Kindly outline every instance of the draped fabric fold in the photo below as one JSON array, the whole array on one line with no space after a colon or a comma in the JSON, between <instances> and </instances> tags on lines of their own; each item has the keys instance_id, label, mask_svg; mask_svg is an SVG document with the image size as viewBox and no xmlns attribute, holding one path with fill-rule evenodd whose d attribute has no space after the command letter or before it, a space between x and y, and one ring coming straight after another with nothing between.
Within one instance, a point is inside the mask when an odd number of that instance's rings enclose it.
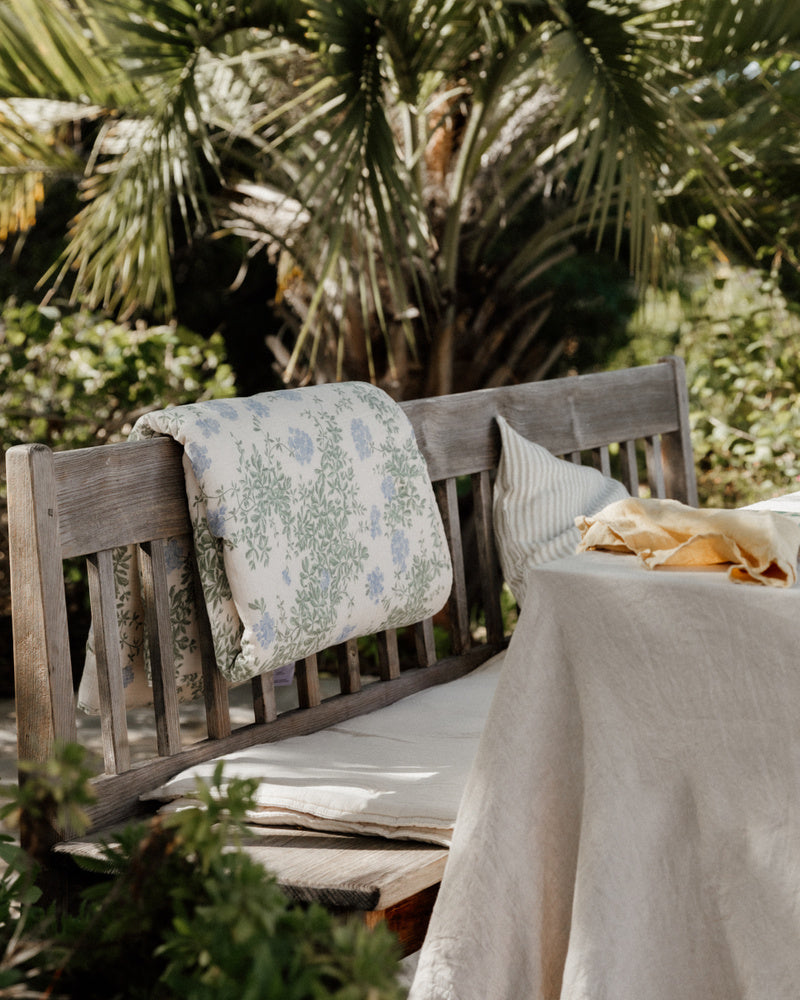
<instances>
[{"instance_id":1,"label":"draped fabric fold","mask_svg":"<svg viewBox=\"0 0 800 1000\"><path fill-rule=\"evenodd\" d=\"M777 586L791 586L796 582L798 552L800 548L800 525L786 515L769 510L696 509L674 500L640 499L629 498L612 503L595 515L577 517L576 523L582 535L578 551L597 549L635 553L650 569L659 566L706 566L730 564L729 577L735 581Z\"/></svg>"},{"instance_id":2,"label":"draped fabric fold","mask_svg":"<svg viewBox=\"0 0 800 1000\"><path fill-rule=\"evenodd\" d=\"M349 639L421 621L439 611L450 593L452 576L449 548L425 462L403 409L383 391L367 383L349 382L270 392L244 398L205 401L146 414L133 428L132 439L168 434L181 444L192 537L171 539L166 550L178 697L197 697L201 683L196 608L198 600L205 601L218 669L234 684ZM124 680L129 708L148 699L146 652L135 550L117 553L118 611L124 656ZM79 701L90 712L97 699L96 669L90 644ZM203 595L194 594L192 559L196 560Z\"/></svg>"}]
</instances>

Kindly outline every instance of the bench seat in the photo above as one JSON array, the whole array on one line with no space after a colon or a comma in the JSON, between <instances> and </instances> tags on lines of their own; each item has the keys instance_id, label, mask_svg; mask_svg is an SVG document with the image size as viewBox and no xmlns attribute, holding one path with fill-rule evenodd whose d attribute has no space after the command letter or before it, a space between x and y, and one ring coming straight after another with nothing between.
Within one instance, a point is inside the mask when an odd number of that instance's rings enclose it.
<instances>
[{"instance_id":1,"label":"bench seat","mask_svg":"<svg viewBox=\"0 0 800 1000\"><path fill-rule=\"evenodd\" d=\"M300 903L316 902L342 914L362 913L369 927L383 921L397 935L403 954L408 955L421 946L448 856L448 848L428 843L277 827L252 826L240 846L271 872L290 898ZM81 858L102 859L100 840L113 844L115 830L111 829L56 844L53 851L74 877L74 861Z\"/></svg>"},{"instance_id":2,"label":"bench seat","mask_svg":"<svg viewBox=\"0 0 800 1000\"><path fill-rule=\"evenodd\" d=\"M421 931L403 916L411 907L394 908L441 881L459 803L493 697L505 653L500 653L465 677L421 691L398 702L309 735L258 745L181 772L160 788L142 794L142 803L168 811L193 805L191 793L198 778L209 783L217 760L225 761L224 778L247 777L260 781L256 796L260 816L241 846L274 874L289 896L300 902L317 901L341 911L372 911L374 920L385 919L398 934L404 947L419 947ZM56 844L56 853L67 858L102 858L100 838L94 835ZM106 831L102 840L114 843L113 832Z\"/></svg>"},{"instance_id":3,"label":"bench seat","mask_svg":"<svg viewBox=\"0 0 800 1000\"><path fill-rule=\"evenodd\" d=\"M168 669L171 634L166 601L165 545L168 538L191 535L179 445L165 437L58 453L40 445L16 446L6 454L19 758L47 761L55 742L75 741L78 734L70 629L63 560L86 560L94 631L104 636L99 665L104 772L92 780L96 799L87 836L76 839L70 829L53 828L49 834L53 869L67 885L72 878L65 857L96 852L98 841L148 810L141 796L188 768L251 747L319 731L471 673L506 646L511 628L493 519L493 490L500 453L499 415L522 436L577 465L586 464L623 481L629 491L697 503L688 418L688 402L683 364L675 358L644 367L478 391L401 404L416 434L442 515L453 568L453 587L445 612L404 629L381 632L367 644L351 639L296 663L292 709L281 710L270 673L247 681L249 719L232 719L230 689L215 666L210 641L202 640L205 732L197 735L195 714L190 733ZM423 932L447 856L446 846L338 833L254 826L247 849L269 866L292 897L361 912L368 924L387 918L397 930L408 919L415 929L403 941L410 951ZM133 755L123 688L115 671L120 663L112 550L133 544L142 553L144 614L153 634L152 754ZM334 695L321 683L322 663L334 672ZM447 648L439 652L443 632Z\"/></svg>"}]
</instances>

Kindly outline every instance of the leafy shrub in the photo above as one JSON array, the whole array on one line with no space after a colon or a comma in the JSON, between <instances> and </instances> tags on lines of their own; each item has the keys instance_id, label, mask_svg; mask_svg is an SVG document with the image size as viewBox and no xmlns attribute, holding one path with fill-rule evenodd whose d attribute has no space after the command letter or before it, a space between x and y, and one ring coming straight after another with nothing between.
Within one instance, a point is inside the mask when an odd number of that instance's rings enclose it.
<instances>
[{"instance_id":1,"label":"leafy shrub","mask_svg":"<svg viewBox=\"0 0 800 1000\"><path fill-rule=\"evenodd\" d=\"M635 335L629 347L615 359L615 364L646 363L665 353L676 353L686 360L693 442L701 503L713 506L737 506L800 488L800 404L800 316L795 306L788 304L771 276L745 268L727 268L700 279L682 303L676 295L655 297L640 312L632 328Z\"/></svg>"},{"instance_id":2,"label":"leafy shrub","mask_svg":"<svg viewBox=\"0 0 800 1000\"><path fill-rule=\"evenodd\" d=\"M54 984L68 952L55 940L56 924L54 910L42 907L42 893L36 882L37 870L34 855L44 856L51 845L52 826L69 824L78 831L86 830L88 822L85 807L93 800L88 782L92 770L86 766L86 752L83 747L74 744L63 747L40 768L26 763L19 766L30 778L21 786L0 787L0 799L8 800L0 811L0 996L12 998L40 997L49 980ZM31 850L30 855L21 849L17 840L9 831L13 824L12 817L24 831Z\"/></svg>"},{"instance_id":3,"label":"leafy shrub","mask_svg":"<svg viewBox=\"0 0 800 1000\"><path fill-rule=\"evenodd\" d=\"M5 945L5 957L0 959L0 984L22 996L50 995L83 1000L162 1000L189 996L197 1000L399 1000L403 993L397 981L398 949L394 936L382 925L370 931L361 922L338 919L318 905L293 905L266 871L243 851L227 849L242 834L246 808L251 805L255 782L234 780L221 795L222 770L219 766L212 787L199 787L203 809L189 809L123 830L118 846L107 847L100 869L117 873L82 892L77 912L60 919L42 910L27 876L8 885L0 878L0 951ZM65 796L52 800L52 778L63 766L55 759L41 791L29 793L29 786L39 786L41 776L31 775L21 794L40 804L63 805ZM22 917L24 933L14 933L9 916L13 908ZM68 772L74 773L76 747L68 747ZM4 904L16 887L15 907Z\"/></svg>"},{"instance_id":4,"label":"leafy shrub","mask_svg":"<svg viewBox=\"0 0 800 1000\"><path fill-rule=\"evenodd\" d=\"M61 314L59 309L9 303L0 319L0 436L4 449L17 442L39 441L62 449L79 447L125 437L136 417L149 409L205 398L234 395L234 381L231 369L224 361L224 347L219 334L206 340L178 326L127 326L87 313Z\"/></svg>"},{"instance_id":5,"label":"leafy shrub","mask_svg":"<svg viewBox=\"0 0 800 1000\"><path fill-rule=\"evenodd\" d=\"M81 447L125 438L137 416L148 410L213 397L230 396L235 393L233 372L225 361L223 341L217 334L206 340L178 326L130 326L85 313L62 314L58 309L8 301L0 317L0 444L3 452L16 443L43 442L57 449ZM10 614L4 460L0 464L0 616ZM4 672L3 654L0 649L0 676Z\"/></svg>"},{"instance_id":6,"label":"leafy shrub","mask_svg":"<svg viewBox=\"0 0 800 1000\"><path fill-rule=\"evenodd\" d=\"M52 928L51 915L40 906L41 892L34 883L29 860L10 834L0 833L0 997L36 997L42 994L35 983L53 975L59 963L59 957L47 932Z\"/></svg>"},{"instance_id":7,"label":"leafy shrub","mask_svg":"<svg viewBox=\"0 0 800 1000\"><path fill-rule=\"evenodd\" d=\"M681 333L681 348L686 358L694 413L692 422L700 485L708 501L719 506L735 506L800 487L800 405L800 319L770 280L761 281L751 272L738 272L708 293L705 313Z\"/></svg>"}]
</instances>

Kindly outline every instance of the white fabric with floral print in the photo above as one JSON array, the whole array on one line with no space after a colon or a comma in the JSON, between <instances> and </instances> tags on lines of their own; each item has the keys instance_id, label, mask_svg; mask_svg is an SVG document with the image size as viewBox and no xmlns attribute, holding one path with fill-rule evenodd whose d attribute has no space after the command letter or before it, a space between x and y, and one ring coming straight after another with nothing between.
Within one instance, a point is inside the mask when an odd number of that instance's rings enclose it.
<instances>
[{"instance_id":1,"label":"white fabric with floral print","mask_svg":"<svg viewBox=\"0 0 800 1000\"><path fill-rule=\"evenodd\" d=\"M403 410L384 392L368 384L353 382L271 392L234 400L214 400L145 414L134 427L132 438L169 434L184 446L184 470L197 559L219 668L229 681L238 682L353 637L417 622L441 610L451 589L452 571L445 535L424 460ZM167 554L178 679L182 697L197 695L200 681L189 555L185 544L177 538L168 544ZM128 701L142 702L142 680L133 658L141 641L141 619L135 574L129 571L119 614L131 651L124 681L139 693ZM90 711L94 685L89 656L79 701Z\"/></svg>"}]
</instances>

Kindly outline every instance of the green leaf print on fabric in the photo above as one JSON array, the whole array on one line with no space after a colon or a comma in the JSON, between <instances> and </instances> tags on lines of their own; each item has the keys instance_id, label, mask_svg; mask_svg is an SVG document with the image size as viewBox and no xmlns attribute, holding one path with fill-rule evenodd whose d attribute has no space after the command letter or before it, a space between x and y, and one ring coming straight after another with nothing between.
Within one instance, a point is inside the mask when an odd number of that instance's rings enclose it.
<instances>
[{"instance_id":1,"label":"green leaf print on fabric","mask_svg":"<svg viewBox=\"0 0 800 1000\"><path fill-rule=\"evenodd\" d=\"M284 665L344 639L417 622L441 609L449 594L453 575L445 535L423 458L403 410L384 392L366 383L342 383L266 393L244 399L203 402L149 414L137 421L132 438L169 434L184 446L184 469L197 563L219 668L229 681L237 682ZM186 563L178 560L168 575L176 626L176 669L190 676L195 643L185 609L191 605Z\"/></svg>"}]
</instances>

